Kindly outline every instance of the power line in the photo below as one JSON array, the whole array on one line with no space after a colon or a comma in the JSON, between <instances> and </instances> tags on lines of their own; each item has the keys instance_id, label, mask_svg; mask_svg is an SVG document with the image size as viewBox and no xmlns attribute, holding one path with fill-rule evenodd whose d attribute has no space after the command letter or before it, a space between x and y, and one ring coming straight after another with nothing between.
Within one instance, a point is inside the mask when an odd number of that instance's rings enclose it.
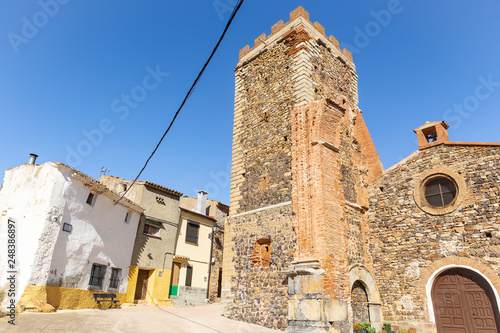
<instances>
[{"instance_id":1,"label":"power line","mask_svg":"<svg viewBox=\"0 0 500 333\"><path fill-rule=\"evenodd\" d=\"M136 177L132 183L127 189L115 203L116 204L120 201L135 183L145 169L149 162L156 152L165 137L171 128L181 110L191 95L207 67L222 41L234 18L236 14L239 10L244 0L239 0L234 8L228 21L223 32L220 37L217 43L192 85L178 109L175 114L168 127L157 144L155 148Z\"/></svg>"}]
</instances>

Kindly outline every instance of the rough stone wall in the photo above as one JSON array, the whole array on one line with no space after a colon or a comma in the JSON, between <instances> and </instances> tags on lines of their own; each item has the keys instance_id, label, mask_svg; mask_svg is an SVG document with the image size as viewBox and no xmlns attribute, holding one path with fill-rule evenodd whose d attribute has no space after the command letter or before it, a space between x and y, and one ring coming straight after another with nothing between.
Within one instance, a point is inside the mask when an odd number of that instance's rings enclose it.
<instances>
[{"instance_id":1,"label":"rough stone wall","mask_svg":"<svg viewBox=\"0 0 500 333\"><path fill-rule=\"evenodd\" d=\"M358 209L352 207L346 206L346 223L348 227L347 234L348 241L349 245L348 250L348 259L350 264L357 263L361 264L366 265L365 239L364 235L363 224L363 220L361 215Z\"/></svg>"},{"instance_id":2,"label":"rough stone wall","mask_svg":"<svg viewBox=\"0 0 500 333\"><path fill-rule=\"evenodd\" d=\"M281 21L274 25L270 36L261 35L256 39L254 48L245 47L240 52L240 61L235 71L236 77L230 216L225 227L223 295L226 315L230 318L252 322L269 327L282 329L286 327L287 298L285 271L293 259L316 258L327 272L321 281L324 294L343 302L346 312L350 300L349 253L364 249L353 261L364 263L366 255L363 228L367 198L366 184L362 181L370 167L366 162L378 159L374 147L366 154L358 142L372 142L363 123L360 131L356 132L357 104L357 76L348 50L340 51L338 43L332 36L327 38L323 27L317 22L312 24L306 11L300 7L290 14L290 21L285 24ZM268 261L256 265L251 261L252 251L256 262L256 242L261 239L271 239L271 268L255 266L267 266ZM346 201L352 207L346 214ZM348 237L349 232L357 239L351 241ZM355 225L353 230L349 229L351 220ZM284 253L287 257L277 257L278 253Z\"/></svg>"},{"instance_id":3,"label":"rough stone wall","mask_svg":"<svg viewBox=\"0 0 500 333\"><path fill-rule=\"evenodd\" d=\"M314 99L319 100L324 99L337 100L343 97L347 98L355 108L358 104L357 87L357 76L354 70L346 63L333 55L324 45L315 43L311 58L312 70L311 76L314 83Z\"/></svg>"},{"instance_id":4,"label":"rough stone wall","mask_svg":"<svg viewBox=\"0 0 500 333\"><path fill-rule=\"evenodd\" d=\"M212 248L212 258L215 258L215 262L212 264L210 277L209 290L209 300L212 302L220 302L220 297L219 293L222 290L219 290L219 282L222 277L223 260L224 240L224 230L225 222L228 212L226 209L222 209L218 206L216 201L213 201L211 207L211 212L214 212L215 217L217 226L219 230L214 233L214 238ZM220 288L222 288L221 284Z\"/></svg>"},{"instance_id":5,"label":"rough stone wall","mask_svg":"<svg viewBox=\"0 0 500 333\"><path fill-rule=\"evenodd\" d=\"M209 289L209 298L210 302L220 302L220 298L218 298L219 283L219 279L220 269L222 268L223 258L224 234L224 229L214 233L213 247L212 250L212 258L215 258L215 262L211 264L211 269Z\"/></svg>"},{"instance_id":6,"label":"rough stone wall","mask_svg":"<svg viewBox=\"0 0 500 333\"><path fill-rule=\"evenodd\" d=\"M225 316L237 320L244 321L276 329L283 329L287 327L287 307L288 291L286 271L292 260L295 249L295 235L291 227L292 213L290 204L283 206L267 209L253 213L230 217L226 221L226 228L232 228L232 235L226 235L225 246L227 250L225 254L225 260L231 260L234 268L234 278L230 280L230 290L225 300ZM252 253L256 241L263 238L270 239L272 248L271 257L271 265L267 268L256 267L252 261Z\"/></svg>"},{"instance_id":7,"label":"rough stone wall","mask_svg":"<svg viewBox=\"0 0 500 333\"><path fill-rule=\"evenodd\" d=\"M291 60L286 55L286 45L280 44L269 51L264 53L247 65L237 70L236 75L241 79L242 95L245 111L242 116L240 127L244 134L240 138L239 144L244 154L244 161L245 171L243 175L243 179L239 185L239 190L242 196L240 202L239 213L291 200L291 192L290 121L290 111L293 104L293 85L290 72Z\"/></svg>"},{"instance_id":8,"label":"rough stone wall","mask_svg":"<svg viewBox=\"0 0 500 333\"><path fill-rule=\"evenodd\" d=\"M373 258L373 270L381 296L384 319L395 323L408 323L416 327L429 322L429 312L425 290L425 286L437 262L452 263L471 263L494 283L498 283L500 268L500 211L498 203L500 196L500 147L456 145L441 145L418 152L389 170L379 179L369 186L370 203L369 220L371 231L369 242L369 251ZM459 187L460 203L456 209L444 215L433 215L425 212L417 206L414 196L420 195L414 191L426 173L433 169L437 171L450 170L455 173ZM425 329L418 329L419 333ZM421 273L428 270L426 274Z\"/></svg>"}]
</instances>

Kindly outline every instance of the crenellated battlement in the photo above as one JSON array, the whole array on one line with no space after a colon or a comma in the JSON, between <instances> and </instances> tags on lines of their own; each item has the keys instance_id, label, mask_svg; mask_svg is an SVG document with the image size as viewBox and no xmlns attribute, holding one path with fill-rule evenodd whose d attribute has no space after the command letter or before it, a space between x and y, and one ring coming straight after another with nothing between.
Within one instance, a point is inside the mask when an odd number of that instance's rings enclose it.
<instances>
[{"instance_id":1,"label":"crenellated battlement","mask_svg":"<svg viewBox=\"0 0 500 333\"><path fill-rule=\"evenodd\" d=\"M300 26L309 25L309 26L302 30L308 34L308 39L312 38L316 40L320 40L325 44L329 46L331 51L335 53L345 61L353 65L353 60L352 53L347 49L341 50L339 42L334 36L330 35L329 38L326 34L325 29L319 22L310 22L309 14L301 5L289 14L289 21L285 23L281 20L279 21L271 27L271 34L267 36L264 32L254 40L254 46L250 48L248 44L239 51L239 62L244 62L247 55L252 53L261 47L266 47L261 45L280 41L284 39L283 37L288 35L284 29L288 27L290 31L299 29Z\"/></svg>"}]
</instances>

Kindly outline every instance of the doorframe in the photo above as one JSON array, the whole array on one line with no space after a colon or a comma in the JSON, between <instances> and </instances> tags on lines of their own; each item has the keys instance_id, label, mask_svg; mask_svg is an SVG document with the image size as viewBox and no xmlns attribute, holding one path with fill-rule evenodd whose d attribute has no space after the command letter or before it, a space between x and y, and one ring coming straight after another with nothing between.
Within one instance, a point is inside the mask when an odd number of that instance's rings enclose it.
<instances>
[{"instance_id":1,"label":"doorframe","mask_svg":"<svg viewBox=\"0 0 500 333\"><path fill-rule=\"evenodd\" d=\"M150 279L152 275L152 271L155 271L151 269L140 268L139 266L136 280L136 286L134 292L134 302L138 300L143 300L141 299L137 299L136 300L135 295L139 281L139 277L140 271L144 271L148 272L148 276L146 286L146 295L144 299L144 301L147 301L148 299L148 292L147 292L149 289ZM144 289L144 286L143 287Z\"/></svg>"},{"instance_id":2,"label":"doorframe","mask_svg":"<svg viewBox=\"0 0 500 333\"><path fill-rule=\"evenodd\" d=\"M463 265L451 264L446 266L441 267L435 271L433 273L429 279L426 285L426 291L429 316L430 321L435 324L436 323L433 304L432 295L432 289L435 281L438 276L445 271L450 269L457 268L467 269L476 273L486 280L490 287L492 289L496 299L497 305L500 309L500 298L497 290L494 286L490 279L484 274L478 270L469 266Z\"/></svg>"},{"instance_id":3,"label":"doorframe","mask_svg":"<svg viewBox=\"0 0 500 333\"><path fill-rule=\"evenodd\" d=\"M360 281L364 287L367 295L368 301L368 309L371 323L378 331L382 330L382 324L384 320L381 308L381 300L376 281L373 275L367 267L359 263L350 265L349 269L350 281L350 285L349 289L351 294L353 286L356 281Z\"/></svg>"},{"instance_id":4,"label":"doorframe","mask_svg":"<svg viewBox=\"0 0 500 333\"><path fill-rule=\"evenodd\" d=\"M180 278L180 274L182 267L182 262L176 261L174 260L172 263L171 276L169 286L169 298L172 296L179 296L179 290ZM175 274L175 267L177 263L179 266L179 273L177 285L178 289L177 291L177 295L171 295L171 292L174 280Z\"/></svg>"}]
</instances>

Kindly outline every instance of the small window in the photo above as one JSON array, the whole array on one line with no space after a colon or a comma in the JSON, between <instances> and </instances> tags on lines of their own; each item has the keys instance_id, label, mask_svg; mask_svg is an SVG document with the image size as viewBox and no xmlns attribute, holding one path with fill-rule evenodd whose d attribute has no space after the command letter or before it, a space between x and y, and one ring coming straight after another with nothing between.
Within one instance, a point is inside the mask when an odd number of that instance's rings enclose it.
<instances>
[{"instance_id":1,"label":"small window","mask_svg":"<svg viewBox=\"0 0 500 333\"><path fill-rule=\"evenodd\" d=\"M450 179L446 177L441 176L432 178L425 183L425 198L428 204L433 207L443 208L453 203L457 193L457 188L454 182Z\"/></svg>"},{"instance_id":2,"label":"small window","mask_svg":"<svg viewBox=\"0 0 500 333\"><path fill-rule=\"evenodd\" d=\"M107 266L97 264L93 264L92 266L89 284L89 287L93 289L102 289L106 271Z\"/></svg>"},{"instance_id":3,"label":"small window","mask_svg":"<svg viewBox=\"0 0 500 333\"><path fill-rule=\"evenodd\" d=\"M149 224L145 224L144 228L143 233L148 235L157 236L159 235L159 228L155 226Z\"/></svg>"},{"instance_id":4,"label":"small window","mask_svg":"<svg viewBox=\"0 0 500 333\"><path fill-rule=\"evenodd\" d=\"M186 277L185 286L189 286L189 288L192 284L193 268L193 267L188 265L186 268Z\"/></svg>"},{"instance_id":5,"label":"small window","mask_svg":"<svg viewBox=\"0 0 500 333\"><path fill-rule=\"evenodd\" d=\"M130 214L128 211L125 216L124 222L125 221L127 224L129 222Z\"/></svg>"},{"instance_id":6,"label":"small window","mask_svg":"<svg viewBox=\"0 0 500 333\"><path fill-rule=\"evenodd\" d=\"M199 230L200 226L199 223L188 221L187 225L186 236L186 242L196 244L197 246L198 242Z\"/></svg>"},{"instance_id":7,"label":"small window","mask_svg":"<svg viewBox=\"0 0 500 333\"><path fill-rule=\"evenodd\" d=\"M94 194L93 193L89 193L89 194L86 201L87 204L92 205L93 203L94 198Z\"/></svg>"},{"instance_id":8,"label":"small window","mask_svg":"<svg viewBox=\"0 0 500 333\"><path fill-rule=\"evenodd\" d=\"M117 290L118 288L121 275L121 269L117 268L112 268L111 275L109 283L109 289L112 289Z\"/></svg>"}]
</instances>

